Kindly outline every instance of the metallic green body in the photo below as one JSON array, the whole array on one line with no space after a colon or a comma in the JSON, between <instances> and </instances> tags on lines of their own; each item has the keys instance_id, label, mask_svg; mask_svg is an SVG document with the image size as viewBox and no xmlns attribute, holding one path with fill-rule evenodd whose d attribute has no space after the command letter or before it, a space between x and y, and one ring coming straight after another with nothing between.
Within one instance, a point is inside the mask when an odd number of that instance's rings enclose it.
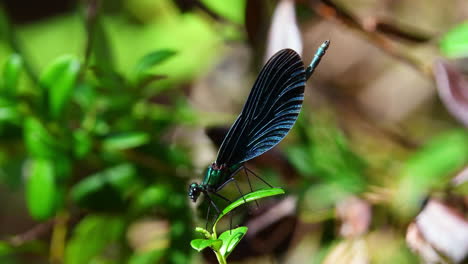
<instances>
[{"instance_id":1,"label":"metallic green body","mask_svg":"<svg viewBox=\"0 0 468 264\"><path fill-rule=\"evenodd\" d=\"M201 193L215 193L221 189L229 182L233 179L234 174L235 174L243 167L243 163L240 163L227 168L225 165L218 166L216 163L214 163L208 167L207 171L203 180L201 184L194 183L190 184L188 192L190 199L195 203Z\"/></svg>"},{"instance_id":2,"label":"metallic green body","mask_svg":"<svg viewBox=\"0 0 468 264\"><path fill-rule=\"evenodd\" d=\"M232 166L228 168L214 168L213 166L209 166L202 182L200 185L204 187L207 190L216 190L229 180L232 176L232 174L236 172L242 165L243 164L238 164Z\"/></svg>"}]
</instances>

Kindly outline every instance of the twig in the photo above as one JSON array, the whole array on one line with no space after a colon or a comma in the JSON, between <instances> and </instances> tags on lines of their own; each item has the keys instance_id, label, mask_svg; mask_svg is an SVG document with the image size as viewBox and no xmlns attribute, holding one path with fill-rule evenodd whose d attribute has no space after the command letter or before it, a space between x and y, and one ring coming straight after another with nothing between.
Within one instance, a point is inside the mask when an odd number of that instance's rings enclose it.
<instances>
[{"instance_id":1,"label":"twig","mask_svg":"<svg viewBox=\"0 0 468 264\"><path fill-rule=\"evenodd\" d=\"M175 169L172 167L164 163L160 160L149 156L145 154L132 149L128 149L124 151L123 152L123 153L128 160L159 173L169 174L173 174L176 173ZM181 174L178 170L176 174Z\"/></svg>"},{"instance_id":2,"label":"twig","mask_svg":"<svg viewBox=\"0 0 468 264\"><path fill-rule=\"evenodd\" d=\"M13 246L18 247L23 245L29 242L37 239L43 235L50 232L52 229L55 223L55 219L50 219L50 220L38 224L32 228L23 233L19 234L16 235L6 240L6 242L7 242Z\"/></svg>"},{"instance_id":3,"label":"twig","mask_svg":"<svg viewBox=\"0 0 468 264\"><path fill-rule=\"evenodd\" d=\"M4 240L9 244L14 247L19 247L24 245L35 240L39 239L43 236L50 233L59 220L56 218L52 218L48 220L40 223L39 223L28 230L20 234L15 235L12 237ZM76 223L83 216L83 212L79 212L72 215L68 215L66 220L67 225L72 225Z\"/></svg>"},{"instance_id":4,"label":"twig","mask_svg":"<svg viewBox=\"0 0 468 264\"><path fill-rule=\"evenodd\" d=\"M90 57L92 52L92 47L94 43L94 26L96 22L97 18L97 12L100 4L100 0L89 0L85 1L87 4L85 7L85 24L87 36L87 40L85 50L85 57L84 62L85 68L88 66Z\"/></svg>"},{"instance_id":5,"label":"twig","mask_svg":"<svg viewBox=\"0 0 468 264\"><path fill-rule=\"evenodd\" d=\"M397 48L397 44L386 35L387 34L397 35L407 40L411 40L418 39L425 40L428 38L422 37L418 38L409 36L408 34L398 30L394 27L390 27L387 25L383 26L377 19L373 20L373 26L369 26L359 21L345 10L327 0L323 0L318 3L314 4L313 3L309 4L311 8L315 10L317 14L327 19L337 22L357 31L365 37L376 46L391 56L402 61L427 77L432 78L432 73L430 67L428 67L419 59L410 55L401 49Z\"/></svg>"}]
</instances>

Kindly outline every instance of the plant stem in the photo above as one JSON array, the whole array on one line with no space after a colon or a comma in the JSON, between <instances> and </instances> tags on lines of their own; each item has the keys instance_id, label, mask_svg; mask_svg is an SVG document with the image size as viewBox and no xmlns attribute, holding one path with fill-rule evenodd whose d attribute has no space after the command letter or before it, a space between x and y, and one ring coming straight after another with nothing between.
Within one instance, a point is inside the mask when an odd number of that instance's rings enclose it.
<instances>
[{"instance_id":1,"label":"plant stem","mask_svg":"<svg viewBox=\"0 0 468 264\"><path fill-rule=\"evenodd\" d=\"M67 230L67 223L69 219L69 214L65 211L59 212L55 218L55 222L53 230L51 242L50 247L50 263L63 263L64 257L65 242L66 238Z\"/></svg>"},{"instance_id":2,"label":"plant stem","mask_svg":"<svg viewBox=\"0 0 468 264\"><path fill-rule=\"evenodd\" d=\"M214 251L214 252L216 256L219 263L220 264L227 264L227 262L225 258L219 251L215 250Z\"/></svg>"},{"instance_id":3,"label":"plant stem","mask_svg":"<svg viewBox=\"0 0 468 264\"><path fill-rule=\"evenodd\" d=\"M219 263L220 264L227 264L226 258L225 258L222 253L217 250L213 250L216 256ZM213 239L217 239L217 235L215 230L213 230L213 234L211 234L211 238Z\"/></svg>"}]
</instances>

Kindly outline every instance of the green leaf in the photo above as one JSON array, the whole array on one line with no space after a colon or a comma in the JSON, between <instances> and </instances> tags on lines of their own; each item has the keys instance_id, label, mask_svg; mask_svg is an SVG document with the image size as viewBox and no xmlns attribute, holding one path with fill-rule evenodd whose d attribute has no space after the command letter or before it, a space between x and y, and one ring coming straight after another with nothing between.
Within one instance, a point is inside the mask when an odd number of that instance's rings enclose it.
<instances>
[{"instance_id":1,"label":"green leaf","mask_svg":"<svg viewBox=\"0 0 468 264\"><path fill-rule=\"evenodd\" d=\"M266 189L263 189L252 192L245 195L232 203L225 208L223 210L216 220L213 226L213 233L216 234L216 226L218 222L222 217L230 212L236 208L246 203L254 201L263 198L277 195L284 194L285 193L283 189L281 188L270 188Z\"/></svg>"},{"instance_id":2,"label":"green leaf","mask_svg":"<svg viewBox=\"0 0 468 264\"><path fill-rule=\"evenodd\" d=\"M445 176L449 173L453 173L468 161L468 133L465 131L459 130L461 131L453 131L442 134L428 142L422 149L417 152L408 160L406 168L406 176L411 177L417 177L418 179L427 181L433 179L439 180L440 178Z\"/></svg>"},{"instance_id":3,"label":"green leaf","mask_svg":"<svg viewBox=\"0 0 468 264\"><path fill-rule=\"evenodd\" d=\"M96 105L96 99L97 97L95 85L91 83L86 83L82 82L77 85L75 90L73 94L73 100L83 109L92 109L97 106Z\"/></svg>"},{"instance_id":4,"label":"green leaf","mask_svg":"<svg viewBox=\"0 0 468 264\"><path fill-rule=\"evenodd\" d=\"M88 37L93 39L91 46L91 63L96 66L101 70L105 72L111 72L115 69L114 64L113 47L110 43L109 38L104 26L103 20L98 16L91 25L89 35Z\"/></svg>"},{"instance_id":5,"label":"green leaf","mask_svg":"<svg viewBox=\"0 0 468 264\"><path fill-rule=\"evenodd\" d=\"M75 228L71 238L67 244L65 258L65 263L70 264L97 263L92 261L97 261L101 256L106 254L107 247L113 251L117 248L118 242L122 237L125 230L125 223L123 219L117 217L111 216L89 215L84 218Z\"/></svg>"},{"instance_id":6,"label":"green leaf","mask_svg":"<svg viewBox=\"0 0 468 264\"><path fill-rule=\"evenodd\" d=\"M3 241L0 241L0 257L2 257L13 253L14 251L14 249L7 243Z\"/></svg>"},{"instance_id":7,"label":"green leaf","mask_svg":"<svg viewBox=\"0 0 468 264\"><path fill-rule=\"evenodd\" d=\"M17 54L12 54L8 59L3 69L3 91L1 91L11 95L15 94L14 93L16 89L17 91L17 86L21 71L23 67L23 62L21 57Z\"/></svg>"},{"instance_id":8,"label":"green leaf","mask_svg":"<svg viewBox=\"0 0 468 264\"><path fill-rule=\"evenodd\" d=\"M123 192L127 189L133 180L136 175L136 171L134 167L130 164L122 164L117 166L116 166L94 174L87 177L74 186L72 193L72 197L76 200L80 200L84 196L91 192L97 191L103 184L108 184Z\"/></svg>"},{"instance_id":9,"label":"green leaf","mask_svg":"<svg viewBox=\"0 0 468 264\"><path fill-rule=\"evenodd\" d=\"M292 164L299 169L302 175L306 177L320 177L322 181L335 185L341 188L343 192L352 193L357 193L361 191L365 188L364 170L365 164L351 149L346 139L341 130L337 126L335 115L325 111L312 118L306 115L298 120L298 128L302 130L303 141L307 144L302 144L296 147L292 147L288 148L287 155ZM313 127L309 126L311 122L315 125Z\"/></svg>"},{"instance_id":10,"label":"green leaf","mask_svg":"<svg viewBox=\"0 0 468 264\"><path fill-rule=\"evenodd\" d=\"M92 147L92 141L90 136L88 132L82 129L80 129L73 132L74 146L74 151L75 155L79 158L83 158L91 151Z\"/></svg>"},{"instance_id":11,"label":"green leaf","mask_svg":"<svg viewBox=\"0 0 468 264\"><path fill-rule=\"evenodd\" d=\"M122 133L111 136L103 140L102 144L104 149L109 150L122 150L126 149L133 148L143 145L149 142L150 138L148 134L143 132L125 132L127 133Z\"/></svg>"},{"instance_id":12,"label":"green leaf","mask_svg":"<svg viewBox=\"0 0 468 264\"><path fill-rule=\"evenodd\" d=\"M44 220L54 215L56 210L56 206L57 190L55 180L55 176L53 164L51 161L44 159L38 159L31 161L30 170L30 174L27 179L26 190L26 198L29 211L32 217L38 220Z\"/></svg>"},{"instance_id":13,"label":"green leaf","mask_svg":"<svg viewBox=\"0 0 468 264\"><path fill-rule=\"evenodd\" d=\"M159 185L154 185L147 188L138 194L133 205L136 210L146 210L153 207L160 205L166 205L169 198L170 193L169 191L169 187L164 185L158 184Z\"/></svg>"},{"instance_id":14,"label":"green leaf","mask_svg":"<svg viewBox=\"0 0 468 264\"><path fill-rule=\"evenodd\" d=\"M244 236L249 228L243 226L239 227L232 230L228 230L224 232L219 236L219 240L222 240L222 245L220 249L219 250L222 255L226 258L227 258L241 240Z\"/></svg>"},{"instance_id":15,"label":"green leaf","mask_svg":"<svg viewBox=\"0 0 468 264\"><path fill-rule=\"evenodd\" d=\"M440 48L443 54L449 57L464 57L468 56L468 21L458 25L448 32L443 37L440 42Z\"/></svg>"},{"instance_id":16,"label":"green leaf","mask_svg":"<svg viewBox=\"0 0 468 264\"><path fill-rule=\"evenodd\" d=\"M140 82L146 78L149 70L154 66L161 63L165 61L177 53L171 50L159 50L150 53L142 57L137 63L134 67L131 78L134 82L135 85Z\"/></svg>"},{"instance_id":17,"label":"green leaf","mask_svg":"<svg viewBox=\"0 0 468 264\"><path fill-rule=\"evenodd\" d=\"M208 247L209 247L215 250L219 250L223 243L223 241L219 239L195 239L190 243L192 247L193 248L199 252Z\"/></svg>"},{"instance_id":18,"label":"green leaf","mask_svg":"<svg viewBox=\"0 0 468 264\"><path fill-rule=\"evenodd\" d=\"M71 189L71 196L74 201L78 202L81 206L89 208L102 210L109 209L119 209L122 205L123 199L127 193L131 191L136 179L136 169L130 164L123 164L107 169L89 176L82 180Z\"/></svg>"},{"instance_id":19,"label":"green leaf","mask_svg":"<svg viewBox=\"0 0 468 264\"><path fill-rule=\"evenodd\" d=\"M74 56L68 55L63 55L55 60L52 64L47 67L41 75L39 81L41 86L46 90L49 110L52 117L57 118L60 116L68 102L74 88L80 69L80 63Z\"/></svg>"},{"instance_id":20,"label":"green leaf","mask_svg":"<svg viewBox=\"0 0 468 264\"><path fill-rule=\"evenodd\" d=\"M200 227L196 227L195 230L196 232L200 233L205 236L205 238L209 239L210 237L211 239L211 234L205 229Z\"/></svg>"},{"instance_id":21,"label":"green leaf","mask_svg":"<svg viewBox=\"0 0 468 264\"><path fill-rule=\"evenodd\" d=\"M53 159L59 155L60 155L60 148L59 144L53 136L49 132L41 122L37 118L29 117L25 120L23 129L24 131L25 143L29 153L34 157L39 158L46 158Z\"/></svg>"},{"instance_id":22,"label":"green leaf","mask_svg":"<svg viewBox=\"0 0 468 264\"><path fill-rule=\"evenodd\" d=\"M463 130L455 130L438 136L429 142L408 160L402 172L395 196L394 203L396 209L405 216L411 216L418 210L425 195L433 188L443 188L459 169L468 163L468 133Z\"/></svg>"},{"instance_id":23,"label":"green leaf","mask_svg":"<svg viewBox=\"0 0 468 264\"><path fill-rule=\"evenodd\" d=\"M21 115L19 111L18 110L16 102L13 99L5 97L0 97L0 121L10 121L15 122L19 124L21 121Z\"/></svg>"},{"instance_id":24,"label":"green leaf","mask_svg":"<svg viewBox=\"0 0 468 264\"><path fill-rule=\"evenodd\" d=\"M303 175L310 175L314 174L315 171L313 165L312 167L311 154L308 150L307 146L301 145L299 146L291 146L286 149L286 154L288 158L291 162L294 167Z\"/></svg>"}]
</instances>

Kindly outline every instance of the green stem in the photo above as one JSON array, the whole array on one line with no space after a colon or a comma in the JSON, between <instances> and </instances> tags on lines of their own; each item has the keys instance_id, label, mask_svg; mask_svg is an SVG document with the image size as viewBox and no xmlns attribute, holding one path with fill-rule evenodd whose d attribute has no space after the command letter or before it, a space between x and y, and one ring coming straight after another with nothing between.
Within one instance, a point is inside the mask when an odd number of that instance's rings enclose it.
<instances>
[{"instance_id":1,"label":"green stem","mask_svg":"<svg viewBox=\"0 0 468 264\"><path fill-rule=\"evenodd\" d=\"M222 264L227 264L227 262L224 256L218 251L214 250L216 256L219 263Z\"/></svg>"}]
</instances>

